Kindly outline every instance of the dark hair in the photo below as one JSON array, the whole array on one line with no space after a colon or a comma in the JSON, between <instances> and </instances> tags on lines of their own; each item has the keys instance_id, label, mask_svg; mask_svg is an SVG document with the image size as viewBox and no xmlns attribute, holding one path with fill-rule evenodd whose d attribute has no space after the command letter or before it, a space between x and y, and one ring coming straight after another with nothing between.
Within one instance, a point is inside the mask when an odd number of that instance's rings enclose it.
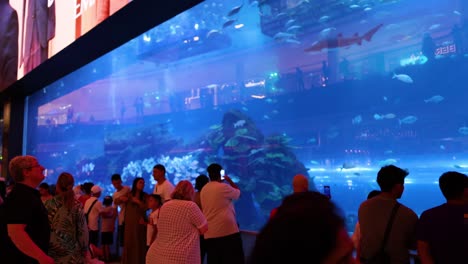
<instances>
[{"instance_id":1,"label":"dark hair","mask_svg":"<svg viewBox=\"0 0 468 264\"><path fill-rule=\"evenodd\" d=\"M161 164L158 164L154 166L153 169L157 169L164 172L165 174L166 172L165 166Z\"/></svg>"},{"instance_id":2,"label":"dark hair","mask_svg":"<svg viewBox=\"0 0 468 264\"><path fill-rule=\"evenodd\" d=\"M86 182L82 184L82 188L81 188L85 194L86 194L90 195L91 193L91 189L94 185L94 183L90 182Z\"/></svg>"},{"instance_id":3,"label":"dark hair","mask_svg":"<svg viewBox=\"0 0 468 264\"><path fill-rule=\"evenodd\" d=\"M468 188L468 179L467 175L457 172L453 171L449 171L442 174L439 179L439 186L444 197L448 200L459 199L463 197L465 187Z\"/></svg>"},{"instance_id":4,"label":"dark hair","mask_svg":"<svg viewBox=\"0 0 468 264\"><path fill-rule=\"evenodd\" d=\"M103 205L106 206L111 206L113 202L113 198L110 196L105 196L103 199Z\"/></svg>"},{"instance_id":5,"label":"dark hair","mask_svg":"<svg viewBox=\"0 0 468 264\"><path fill-rule=\"evenodd\" d=\"M382 193L380 192L382 191L377 190L373 190L369 192L367 198L368 199L370 199Z\"/></svg>"},{"instance_id":6,"label":"dark hair","mask_svg":"<svg viewBox=\"0 0 468 264\"><path fill-rule=\"evenodd\" d=\"M39 187L40 188L41 188L48 191L48 192L50 191L50 187L48 183L44 182L40 184Z\"/></svg>"},{"instance_id":7,"label":"dark hair","mask_svg":"<svg viewBox=\"0 0 468 264\"><path fill-rule=\"evenodd\" d=\"M221 174L222 166L216 163L212 163L207 167L207 171L209 175L210 180L213 181L219 180L221 178Z\"/></svg>"},{"instance_id":8,"label":"dark hair","mask_svg":"<svg viewBox=\"0 0 468 264\"><path fill-rule=\"evenodd\" d=\"M200 174L195 180L195 189L200 192L204 186L205 185L209 182L209 178L205 175L204 174Z\"/></svg>"},{"instance_id":9,"label":"dark hair","mask_svg":"<svg viewBox=\"0 0 468 264\"><path fill-rule=\"evenodd\" d=\"M404 170L396 166L392 165L388 165L381 168L378 173L377 178L377 182L380 187L382 192L389 192L395 185L400 184L404 184L404 181L405 177L410 173L406 170Z\"/></svg>"},{"instance_id":10,"label":"dark hair","mask_svg":"<svg viewBox=\"0 0 468 264\"><path fill-rule=\"evenodd\" d=\"M159 205L162 205L162 199L160 195L156 194L152 194L148 197L150 197L154 199L159 202Z\"/></svg>"},{"instance_id":11,"label":"dark hair","mask_svg":"<svg viewBox=\"0 0 468 264\"><path fill-rule=\"evenodd\" d=\"M344 226L344 220L334 204L325 196L317 192L307 191L293 194L286 197L283 201L277 212L261 230L256 239L255 245L251 255L249 263L302 263L305 258L310 263L321 263L332 251L336 247L338 234Z\"/></svg>"},{"instance_id":12,"label":"dark hair","mask_svg":"<svg viewBox=\"0 0 468 264\"><path fill-rule=\"evenodd\" d=\"M135 196L136 192L136 186L139 180L143 180L144 182L144 178L140 177L136 177L133 181L132 185L132 189L131 190L132 196ZM142 190L138 198L141 201L145 200L144 199L145 192Z\"/></svg>"},{"instance_id":13,"label":"dark hair","mask_svg":"<svg viewBox=\"0 0 468 264\"><path fill-rule=\"evenodd\" d=\"M113 174L111 177L111 181L121 180L121 175L119 174Z\"/></svg>"}]
</instances>

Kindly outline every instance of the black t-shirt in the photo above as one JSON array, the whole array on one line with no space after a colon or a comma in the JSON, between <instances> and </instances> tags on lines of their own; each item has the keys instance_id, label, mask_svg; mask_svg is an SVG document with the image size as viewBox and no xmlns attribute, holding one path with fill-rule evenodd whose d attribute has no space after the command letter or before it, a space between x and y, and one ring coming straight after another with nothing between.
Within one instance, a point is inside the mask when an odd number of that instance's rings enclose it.
<instances>
[{"instance_id":1,"label":"black t-shirt","mask_svg":"<svg viewBox=\"0 0 468 264\"><path fill-rule=\"evenodd\" d=\"M423 212L417 226L417 239L429 243L430 252L436 264L443 263L454 263L452 264L465 263L468 259L468 226L465 222L464 218L468 213L468 205L463 205L444 204L430 209Z\"/></svg>"},{"instance_id":2,"label":"black t-shirt","mask_svg":"<svg viewBox=\"0 0 468 264\"><path fill-rule=\"evenodd\" d=\"M50 228L47 211L42 202L38 191L30 187L20 183L16 183L15 186L8 196L6 197L2 214L2 219L4 216L4 224L25 224L26 226L25 230L35 244L47 254L50 237ZM35 260L30 258L17 249L10 239L7 237L6 242L5 253L0 262L8 264L11 263L38 263Z\"/></svg>"}]
</instances>

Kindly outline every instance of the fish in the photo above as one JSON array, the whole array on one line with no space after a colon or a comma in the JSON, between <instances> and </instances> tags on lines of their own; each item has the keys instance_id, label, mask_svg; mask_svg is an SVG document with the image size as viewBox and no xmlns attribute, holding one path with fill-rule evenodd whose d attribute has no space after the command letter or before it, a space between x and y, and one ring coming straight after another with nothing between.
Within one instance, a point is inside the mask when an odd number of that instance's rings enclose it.
<instances>
[{"instance_id":1,"label":"fish","mask_svg":"<svg viewBox=\"0 0 468 264\"><path fill-rule=\"evenodd\" d=\"M206 34L206 38L210 38L216 36L216 35L220 35L222 33L218 30L212 29L214 30L211 30Z\"/></svg>"},{"instance_id":2,"label":"fish","mask_svg":"<svg viewBox=\"0 0 468 264\"><path fill-rule=\"evenodd\" d=\"M400 125L403 124L412 124L414 123L419 119L415 116L409 115L411 116L408 116L402 119L398 119Z\"/></svg>"},{"instance_id":3,"label":"fish","mask_svg":"<svg viewBox=\"0 0 468 264\"><path fill-rule=\"evenodd\" d=\"M430 26L429 29L430 31L435 30L441 27L441 25L439 24L434 24Z\"/></svg>"},{"instance_id":4,"label":"fish","mask_svg":"<svg viewBox=\"0 0 468 264\"><path fill-rule=\"evenodd\" d=\"M456 15L461 16L461 12L460 12L456 10L455 10L452 12Z\"/></svg>"},{"instance_id":5,"label":"fish","mask_svg":"<svg viewBox=\"0 0 468 264\"><path fill-rule=\"evenodd\" d=\"M241 9L243 6L243 4L239 6L237 6L231 9L229 13L226 15L229 17L239 13Z\"/></svg>"},{"instance_id":6,"label":"fish","mask_svg":"<svg viewBox=\"0 0 468 264\"><path fill-rule=\"evenodd\" d=\"M298 45L302 43L301 42L295 39L285 39L284 41L287 43L298 44Z\"/></svg>"},{"instance_id":7,"label":"fish","mask_svg":"<svg viewBox=\"0 0 468 264\"><path fill-rule=\"evenodd\" d=\"M310 163L313 165L320 165L320 163L319 162L315 160L311 160Z\"/></svg>"},{"instance_id":8,"label":"fish","mask_svg":"<svg viewBox=\"0 0 468 264\"><path fill-rule=\"evenodd\" d=\"M326 28L322 30L319 34L321 37L325 38L329 36L331 32L336 31L336 28L332 27L328 27L330 28Z\"/></svg>"},{"instance_id":9,"label":"fish","mask_svg":"<svg viewBox=\"0 0 468 264\"><path fill-rule=\"evenodd\" d=\"M393 154L393 151L391 150L387 150L383 153L387 155Z\"/></svg>"},{"instance_id":10,"label":"fish","mask_svg":"<svg viewBox=\"0 0 468 264\"><path fill-rule=\"evenodd\" d=\"M223 29L228 27L234 24L237 20L235 19L231 19L229 20L224 23L222 27L223 27Z\"/></svg>"},{"instance_id":11,"label":"fish","mask_svg":"<svg viewBox=\"0 0 468 264\"><path fill-rule=\"evenodd\" d=\"M295 38L296 36L295 34L283 32L279 32L277 33L273 36L273 38L274 40L279 41L283 41L287 39Z\"/></svg>"},{"instance_id":12,"label":"fish","mask_svg":"<svg viewBox=\"0 0 468 264\"><path fill-rule=\"evenodd\" d=\"M357 33L350 37L343 37L342 33L338 34L335 42L330 42L329 39L331 32L337 29L332 27L331 28L327 28L321 31L319 34L322 39L313 43L311 46L304 50L306 52L316 51L320 51L324 49L347 48L355 44L360 46L365 41L370 42L379 29L383 26L383 24L379 24L365 33L365 34L361 36Z\"/></svg>"},{"instance_id":13,"label":"fish","mask_svg":"<svg viewBox=\"0 0 468 264\"><path fill-rule=\"evenodd\" d=\"M308 143L316 143L317 141L315 137L313 137L309 139L305 142Z\"/></svg>"},{"instance_id":14,"label":"fish","mask_svg":"<svg viewBox=\"0 0 468 264\"><path fill-rule=\"evenodd\" d=\"M408 75L404 74L395 74L394 72L392 79L396 79L400 81L405 83L412 84L414 82L412 78Z\"/></svg>"},{"instance_id":15,"label":"fish","mask_svg":"<svg viewBox=\"0 0 468 264\"><path fill-rule=\"evenodd\" d=\"M396 116L395 114L391 113L387 114L384 115L383 113L382 115L378 114L374 114L374 116L373 116L375 120L391 119L395 118Z\"/></svg>"},{"instance_id":16,"label":"fish","mask_svg":"<svg viewBox=\"0 0 468 264\"><path fill-rule=\"evenodd\" d=\"M463 135L468 135L468 127L466 126L462 126L464 127L460 127L458 130L459 133Z\"/></svg>"},{"instance_id":17,"label":"fish","mask_svg":"<svg viewBox=\"0 0 468 264\"><path fill-rule=\"evenodd\" d=\"M360 115L355 116L352 120L352 124L360 124L362 121L362 116Z\"/></svg>"},{"instance_id":18,"label":"fish","mask_svg":"<svg viewBox=\"0 0 468 264\"><path fill-rule=\"evenodd\" d=\"M246 121L247 120L239 120L233 124L234 128L243 127L245 125Z\"/></svg>"},{"instance_id":19,"label":"fish","mask_svg":"<svg viewBox=\"0 0 468 264\"><path fill-rule=\"evenodd\" d=\"M441 145L438 147L442 150L445 150L447 148L443 145Z\"/></svg>"},{"instance_id":20,"label":"fish","mask_svg":"<svg viewBox=\"0 0 468 264\"><path fill-rule=\"evenodd\" d=\"M291 19L287 21L285 25L285 28L289 28L289 27L293 26L296 21L297 20Z\"/></svg>"},{"instance_id":21,"label":"fish","mask_svg":"<svg viewBox=\"0 0 468 264\"><path fill-rule=\"evenodd\" d=\"M430 98L424 100L425 103L438 103L444 100L444 97L443 97L439 95L434 95L436 96L433 96Z\"/></svg>"},{"instance_id":22,"label":"fish","mask_svg":"<svg viewBox=\"0 0 468 264\"><path fill-rule=\"evenodd\" d=\"M368 7L367 7L362 11L368 12L372 10L372 8Z\"/></svg>"},{"instance_id":23,"label":"fish","mask_svg":"<svg viewBox=\"0 0 468 264\"><path fill-rule=\"evenodd\" d=\"M330 17L325 15L325 16L320 17L318 21L318 22L323 23L327 22L330 18Z\"/></svg>"},{"instance_id":24,"label":"fish","mask_svg":"<svg viewBox=\"0 0 468 264\"><path fill-rule=\"evenodd\" d=\"M288 27L286 31L289 32L293 32L301 29L302 27L298 25L295 25Z\"/></svg>"}]
</instances>

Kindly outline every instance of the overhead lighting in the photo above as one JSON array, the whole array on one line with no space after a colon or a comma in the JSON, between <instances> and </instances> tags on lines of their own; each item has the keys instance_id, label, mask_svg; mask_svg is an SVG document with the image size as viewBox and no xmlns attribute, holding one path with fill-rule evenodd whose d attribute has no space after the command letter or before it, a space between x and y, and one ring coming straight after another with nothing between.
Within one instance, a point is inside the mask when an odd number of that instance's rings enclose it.
<instances>
[{"instance_id":1,"label":"overhead lighting","mask_svg":"<svg viewBox=\"0 0 468 264\"><path fill-rule=\"evenodd\" d=\"M200 37L197 36L193 37L194 42L195 41L198 41L200 39L198 38Z\"/></svg>"},{"instance_id":2,"label":"overhead lighting","mask_svg":"<svg viewBox=\"0 0 468 264\"><path fill-rule=\"evenodd\" d=\"M240 29L240 28L244 27L244 24L238 24L234 26L236 29Z\"/></svg>"}]
</instances>

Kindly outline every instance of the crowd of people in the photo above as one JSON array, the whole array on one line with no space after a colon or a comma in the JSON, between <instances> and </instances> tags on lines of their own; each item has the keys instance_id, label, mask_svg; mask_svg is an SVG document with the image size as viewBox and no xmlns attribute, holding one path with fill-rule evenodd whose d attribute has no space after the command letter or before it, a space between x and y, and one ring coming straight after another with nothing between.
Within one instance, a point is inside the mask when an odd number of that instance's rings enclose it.
<instances>
[{"instance_id":1,"label":"crowd of people","mask_svg":"<svg viewBox=\"0 0 468 264\"><path fill-rule=\"evenodd\" d=\"M182 180L175 186L167 179L164 165L158 164L153 167L153 176L157 183L152 194L144 193L145 180L139 177L135 178L131 187L123 185L119 174L112 175L110 180L115 188L113 195L100 199L103 191L101 187L90 183L76 186L72 174L64 172L60 173L53 193L50 187L41 183L44 179L44 168L34 156L19 156L12 159L9 165L10 176L15 182L13 188L0 202L0 258L2 263L102 263L111 259L111 246L116 232L121 263L204 263L206 259L207 264L224 263L242 264L246 262L241 235L236 219L234 203L241 196L241 191L228 175L221 176L222 166L214 163L207 167L208 176L202 175L196 178L195 189L190 181ZM280 206L273 210L268 221L259 233L247 263L298 263L302 262L334 264L343 263L410 263L409 250L416 249L421 263L463 263L467 260L468 214L468 176L458 172L446 172L439 179L439 187L448 202L424 212L419 218L412 210L397 201L403 195L405 178L409 172L393 165L381 167L377 175L377 182L381 190L371 192L367 200L361 204L358 214L358 223L352 239L348 235L342 213L327 196L309 189L308 176L295 175L292 181L293 193L285 198Z\"/></svg>"}]
</instances>

